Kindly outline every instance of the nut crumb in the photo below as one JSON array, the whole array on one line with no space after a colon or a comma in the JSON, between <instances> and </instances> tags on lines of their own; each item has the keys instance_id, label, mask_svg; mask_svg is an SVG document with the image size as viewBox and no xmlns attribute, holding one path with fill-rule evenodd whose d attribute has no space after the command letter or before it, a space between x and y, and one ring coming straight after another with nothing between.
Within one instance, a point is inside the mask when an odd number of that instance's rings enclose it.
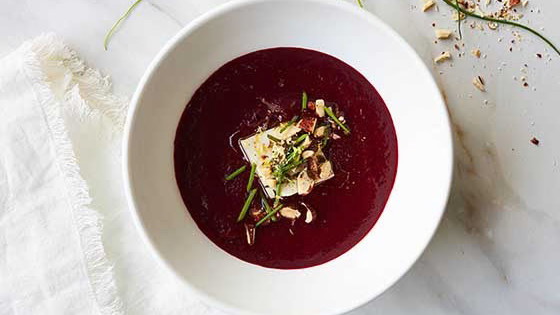
<instances>
[{"instance_id":1,"label":"nut crumb","mask_svg":"<svg viewBox=\"0 0 560 315\"><path fill-rule=\"evenodd\" d=\"M491 30L496 30L498 27L498 23L494 22L490 22L489 21L488 26Z\"/></svg>"},{"instance_id":2,"label":"nut crumb","mask_svg":"<svg viewBox=\"0 0 560 315\"><path fill-rule=\"evenodd\" d=\"M534 137L529 141L536 146L538 146L540 143L540 141L535 137Z\"/></svg>"},{"instance_id":3,"label":"nut crumb","mask_svg":"<svg viewBox=\"0 0 560 315\"><path fill-rule=\"evenodd\" d=\"M473 49L471 52L473 56L478 57L476 58L480 58L481 54L481 51L478 49Z\"/></svg>"},{"instance_id":4,"label":"nut crumb","mask_svg":"<svg viewBox=\"0 0 560 315\"><path fill-rule=\"evenodd\" d=\"M435 3L435 1L431 0L425 0L424 3L423 8L422 6L422 11L425 12L430 9L434 7Z\"/></svg>"},{"instance_id":5,"label":"nut crumb","mask_svg":"<svg viewBox=\"0 0 560 315\"><path fill-rule=\"evenodd\" d=\"M478 76L474 77L472 82L475 87L481 91L486 91L484 81L481 76Z\"/></svg>"},{"instance_id":6,"label":"nut crumb","mask_svg":"<svg viewBox=\"0 0 560 315\"><path fill-rule=\"evenodd\" d=\"M436 37L439 39L448 39L451 35L453 33L451 30L445 29L436 29L435 32Z\"/></svg>"},{"instance_id":7,"label":"nut crumb","mask_svg":"<svg viewBox=\"0 0 560 315\"><path fill-rule=\"evenodd\" d=\"M451 54L447 51L444 52L442 52L442 54L433 59L435 63L440 63L446 60L451 59Z\"/></svg>"}]
</instances>

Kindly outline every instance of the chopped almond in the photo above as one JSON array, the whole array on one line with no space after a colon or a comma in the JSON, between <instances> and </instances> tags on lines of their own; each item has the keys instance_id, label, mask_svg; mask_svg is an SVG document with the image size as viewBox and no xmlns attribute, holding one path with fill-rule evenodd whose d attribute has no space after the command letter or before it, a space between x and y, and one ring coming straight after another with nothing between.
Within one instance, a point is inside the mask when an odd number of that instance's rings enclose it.
<instances>
[{"instance_id":1,"label":"chopped almond","mask_svg":"<svg viewBox=\"0 0 560 315\"><path fill-rule=\"evenodd\" d=\"M436 37L439 39L448 39L451 35L453 33L451 30L445 29L436 29L435 32Z\"/></svg>"},{"instance_id":2,"label":"chopped almond","mask_svg":"<svg viewBox=\"0 0 560 315\"><path fill-rule=\"evenodd\" d=\"M436 63L440 63L451 58L451 55L448 51L444 52L440 55L435 58L434 61Z\"/></svg>"},{"instance_id":3,"label":"chopped almond","mask_svg":"<svg viewBox=\"0 0 560 315\"><path fill-rule=\"evenodd\" d=\"M475 87L479 89L479 90L484 92L485 90L485 86L484 81L481 76L477 76L475 77L474 77L472 82Z\"/></svg>"},{"instance_id":4,"label":"chopped almond","mask_svg":"<svg viewBox=\"0 0 560 315\"><path fill-rule=\"evenodd\" d=\"M300 217L301 215L301 213L297 210L290 207L284 207L279 211L281 216L288 219L294 220Z\"/></svg>"},{"instance_id":5,"label":"chopped almond","mask_svg":"<svg viewBox=\"0 0 560 315\"><path fill-rule=\"evenodd\" d=\"M314 136L318 138L324 137L326 135L327 127L328 126L321 126L315 129Z\"/></svg>"},{"instance_id":6,"label":"chopped almond","mask_svg":"<svg viewBox=\"0 0 560 315\"><path fill-rule=\"evenodd\" d=\"M431 0L425 0L424 3L423 8L422 6L422 11L425 12L433 7L434 7L435 3L435 1Z\"/></svg>"},{"instance_id":7,"label":"chopped almond","mask_svg":"<svg viewBox=\"0 0 560 315\"><path fill-rule=\"evenodd\" d=\"M473 49L471 52L473 56L478 57L476 58L480 58L481 54L481 51L478 49Z\"/></svg>"},{"instance_id":8,"label":"chopped almond","mask_svg":"<svg viewBox=\"0 0 560 315\"><path fill-rule=\"evenodd\" d=\"M298 176L297 181L297 186L298 194L301 195L306 195L310 193L314 186L314 182L308 175L307 170L303 170Z\"/></svg>"},{"instance_id":9,"label":"chopped almond","mask_svg":"<svg viewBox=\"0 0 560 315\"><path fill-rule=\"evenodd\" d=\"M311 150L307 150L302 152L302 157L305 159L309 158L315 154L315 152Z\"/></svg>"},{"instance_id":10,"label":"chopped almond","mask_svg":"<svg viewBox=\"0 0 560 315\"><path fill-rule=\"evenodd\" d=\"M315 111L317 115L317 116L321 117L321 118L325 116L325 104L324 100L320 99L317 99L315 103Z\"/></svg>"}]
</instances>

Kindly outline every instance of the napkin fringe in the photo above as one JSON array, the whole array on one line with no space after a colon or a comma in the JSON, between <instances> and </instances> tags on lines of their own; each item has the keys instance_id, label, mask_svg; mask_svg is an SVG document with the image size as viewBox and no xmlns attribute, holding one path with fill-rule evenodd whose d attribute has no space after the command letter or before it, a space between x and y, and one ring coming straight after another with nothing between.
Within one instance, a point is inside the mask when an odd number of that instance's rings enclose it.
<instances>
[{"instance_id":1,"label":"napkin fringe","mask_svg":"<svg viewBox=\"0 0 560 315\"><path fill-rule=\"evenodd\" d=\"M102 219L99 213L90 207L91 199L87 185L82 177L65 125L61 110L61 105L46 82L48 74L44 71L45 67L44 63L49 63L48 67L53 67L60 71L68 70L73 74L81 74L74 78L81 91L84 90L88 96L88 104L93 104L105 114L118 122L125 119L122 111L125 107L120 99L105 96L110 86L107 79L102 77L97 71L87 68L81 60L59 38L49 33L21 46L26 52L24 56L25 71L37 94L37 98L43 109L56 151L57 162L66 183L66 188L70 199L82 249L84 254L83 261L91 284L92 296L97 303L101 314L123 314L123 304L119 296L113 275L113 268L107 259L102 240ZM90 96L95 102L89 102Z\"/></svg>"}]
</instances>

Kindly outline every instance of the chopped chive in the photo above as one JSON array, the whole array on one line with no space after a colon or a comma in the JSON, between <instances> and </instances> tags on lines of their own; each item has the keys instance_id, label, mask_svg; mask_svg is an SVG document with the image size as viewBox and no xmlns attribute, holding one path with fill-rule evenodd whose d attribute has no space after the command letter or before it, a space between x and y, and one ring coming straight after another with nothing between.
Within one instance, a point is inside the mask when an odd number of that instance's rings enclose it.
<instances>
[{"instance_id":1,"label":"chopped chive","mask_svg":"<svg viewBox=\"0 0 560 315\"><path fill-rule=\"evenodd\" d=\"M251 190L251 191L248 196L238 217L237 220L237 222L239 222L243 220L246 215L251 203L253 203L252 202L257 191L256 187L255 189Z\"/></svg>"},{"instance_id":2,"label":"chopped chive","mask_svg":"<svg viewBox=\"0 0 560 315\"><path fill-rule=\"evenodd\" d=\"M247 184L247 192L249 192L251 190L255 175L256 165L257 164L253 163L251 165L250 175L249 180Z\"/></svg>"},{"instance_id":3,"label":"chopped chive","mask_svg":"<svg viewBox=\"0 0 560 315\"><path fill-rule=\"evenodd\" d=\"M345 134L349 134L350 133L350 129L339 120L333 112L331 108L329 107L324 107L325 111L330 118L338 125L342 128Z\"/></svg>"},{"instance_id":4,"label":"chopped chive","mask_svg":"<svg viewBox=\"0 0 560 315\"><path fill-rule=\"evenodd\" d=\"M295 115L297 116L295 116L287 123L281 128L280 133L282 133L289 127L295 123L299 118L299 116Z\"/></svg>"},{"instance_id":5,"label":"chopped chive","mask_svg":"<svg viewBox=\"0 0 560 315\"><path fill-rule=\"evenodd\" d=\"M107 33L104 39L103 46L104 44L104 49L107 50L109 40L123 21L129 16L134 9L142 0L136 0L127 10L112 26Z\"/></svg>"},{"instance_id":6,"label":"chopped chive","mask_svg":"<svg viewBox=\"0 0 560 315\"><path fill-rule=\"evenodd\" d=\"M357 2L360 8L364 8L362 1L363 0L357 0Z\"/></svg>"},{"instance_id":7,"label":"chopped chive","mask_svg":"<svg viewBox=\"0 0 560 315\"><path fill-rule=\"evenodd\" d=\"M259 221L255 224L255 227L257 227L276 214L283 206L284 205L277 205L275 208Z\"/></svg>"},{"instance_id":8,"label":"chopped chive","mask_svg":"<svg viewBox=\"0 0 560 315\"><path fill-rule=\"evenodd\" d=\"M304 91L302 94L302 111L304 111L307 107L308 97L306 92Z\"/></svg>"},{"instance_id":9,"label":"chopped chive","mask_svg":"<svg viewBox=\"0 0 560 315\"><path fill-rule=\"evenodd\" d=\"M266 198L262 192L263 191L259 191L261 196L261 201L265 210L267 214L272 212L273 210L269 204L268 203ZM271 219L273 221L277 221L277 219L274 215Z\"/></svg>"},{"instance_id":10,"label":"chopped chive","mask_svg":"<svg viewBox=\"0 0 560 315\"><path fill-rule=\"evenodd\" d=\"M294 141L294 145L300 144L299 143L304 141L305 139L309 137L309 135L307 134L303 134Z\"/></svg>"},{"instance_id":11,"label":"chopped chive","mask_svg":"<svg viewBox=\"0 0 560 315\"><path fill-rule=\"evenodd\" d=\"M273 136L269 134L267 134L267 138L275 142L280 143L283 141L279 139L278 138Z\"/></svg>"},{"instance_id":12,"label":"chopped chive","mask_svg":"<svg viewBox=\"0 0 560 315\"><path fill-rule=\"evenodd\" d=\"M276 207L279 203L281 197L283 178L284 180L284 172L281 172L277 180L278 181L277 184L275 192L275 199L274 206Z\"/></svg>"},{"instance_id":13,"label":"chopped chive","mask_svg":"<svg viewBox=\"0 0 560 315\"><path fill-rule=\"evenodd\" d=\"M541 39L551 47L554 51L560 55L560 50L549 40L538 32L531 28L522 24L521 24L507 20L498 19L479 15L475 13L468 11L452 2L452 0L443 0L446 4L454 8L460 12L468 16L487 21L492 22L509 25L521 28L535 35Z\"/></svg>"},{"instance_id":14,"label":"chopped chive","mask_svg":"<svg viewBox=\"0 0 560 315\"><path fill-rule=\"evenodd\" d=\"M230 174L225 177L226 181L227 179L228 181L233 179L244 171L245 171L246 167L246 165L244 165L242 166Z\"/></svg>"}]
</instances>

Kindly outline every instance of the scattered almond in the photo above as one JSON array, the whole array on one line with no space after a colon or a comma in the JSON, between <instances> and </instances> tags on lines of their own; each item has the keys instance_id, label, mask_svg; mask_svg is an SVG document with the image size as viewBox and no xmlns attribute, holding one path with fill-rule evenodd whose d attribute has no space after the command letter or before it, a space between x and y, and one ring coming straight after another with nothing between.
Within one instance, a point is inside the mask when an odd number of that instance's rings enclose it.
<instances>
[{"instance_id":1,"label":"scattered almond","mask_svg":"<svg viewBox=\"0 0 560 315\"><path fill-rule=\"evenodd\" d=\"M445 29L436 29L435 32L436 37L439 39L446 39L450 37L453 32L451 30Z\"/></svg>"},{"instance_id":2,"label":"scattered almond","mask_svg":"<svg viewBox=\"0 0 560 315\"><path fill-rule=\"evenodd\" d=\"M336 140L341 139L341 136L337 135L339 134L333 133L332 135L332 139Z\"/></svg>"},{"instance_id":3,"label":"scattered almond","mask_svg":"<svg viewBox=\"0 0 560 315\"><path fill-rule=\"evenodd\" d=\"M306 195L310 193L313 188L314 184L314 182L309 176L307 170L302 170L304 171L300 172L297 178L297 191L299 195Z\"/></svg>"},{"instance_id":4,"label":"scattered almond","mask_svg":"<svg viewBox=\"0 0 560 315\"><path fill-rule=\"evenodd\" d=\"M466 18L465 14L461 12L459 15L457 11L454 11L452 15L452 19L453 21L464 20Z\"/></svg>"},{"instance_id":5,"label":"scattered almond","mask_svg":"<svg viewBox=\"0 0 560 315\"><path fill-rule=\"evenodd\" d=\"M327 130L327 126L321 126L315 129L314 136L318 138L325 136Z\"/></svg>"},{"instance_id":6,"label":"scattered almond","mask_svg":"<svg viewBox=\"0 0 560 315\"><path fill-rule=\"evenodd\" d=\"M424 0L424 4L422 8L422 11L425 12L433 7L434 7L435 3L435 1L433 0Z\"/></svg>"},{"instance_id":7,"label":"scattered almond","mask_svg":"<svg viewBox=\"0 0 560 315\"><path fill-rule=\"evenodd\" d=\"M251 246L254 244L255 240L255 228L253 225L245 224L245 228L246 232L247 243Z\"/></svg>"},{"instance_id":8,"label":"scattered almond","mask_svg":"<svg viewBox=\"0 0 560 315\"><path fill-rule=\"evenodd\" d=\"M325 115L325 104L324 100L320 99L317 99L315 103L315 111L317 115L317 116L322 117L326 116Z\"/></svg>"},{"instance_id":9,"label":"scattered almond","mask_svg":"<svg viewBox=\"0 0 560 315\"><path fill-rule=\"evenodd\" d=\"M527 6L528 2L528 0L522 0L521 3L522 1L522 6L525 7Z\"/></svg>"},{"instance_id":10,"label":"scattered almond","mask_svg":"<svg viewBox=\"0 0 560 315\"><path fill-rule=\"evenodd\" d=\"M315 152L311 150L307 150L302 152L302 156L305 160L306 159L314 155L315 153Z\"/></svg>"},{"instance_id":11,"label":"scattered almond","mask_svg":"<svg viewBox=\"0 0 560 315\"><path fill-rule=\"evenodd\" d=\"M484 92L485 90L485 86L484 81L481 76L477 76L475 77L474 77L472 82L475 87L479 89L479 90Z\"/></svg>"},{"instance_id":12,"label":"scattered almond","mask_svg":"<svg viewBox=\"0 0 560 315\"><path fill-rule=\"evenodd\" d=\"M301 213L297 210L290 207L283 207L279 212L282 217L293 220L298 219L301 215Z\"/></svg>"},{"instance_id":13,"label":"scattered almond","mask_svg":"<svg viewBox=\"0 0 560 315\"><path fill-rule=\"evenodd\" d=\"M489 21L488 26L491 30L496 30L498 27L498 23L494 22L490 22Z\"/></svg>"},{"instance_id":14,"label":"scattered almond","mask_svg":"<svg viewBox=\"0 0 560 315\"><path fill-rule=\"evenodd\" d=\"M478 49L473 49L471 52L473 56L478 57L476 58L480 58L481 54L481 51Z\"/></svg>"},{"instance_id":15,"label":"scattered almond","mask_svg":"<svg viewBox=\"0 0 560 315\"><path fill-rule=\"evenodd\" d=\"M440 63L451 58L451 55L448 51L444 52L440 55L435 58L434 61L436 63Z\"/></svg>"}]
</instances>

